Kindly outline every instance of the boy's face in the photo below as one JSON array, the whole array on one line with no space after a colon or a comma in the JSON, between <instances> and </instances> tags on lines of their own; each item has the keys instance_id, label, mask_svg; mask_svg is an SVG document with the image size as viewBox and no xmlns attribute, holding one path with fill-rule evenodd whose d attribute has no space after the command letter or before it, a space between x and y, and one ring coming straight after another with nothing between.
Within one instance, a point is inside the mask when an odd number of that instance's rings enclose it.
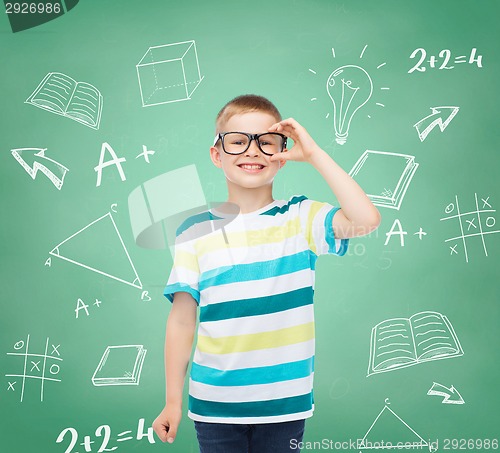
<instances>
[{"instance_id":1,"label":"boy's face","mask_svg":"<svg viewBox=\"0 0 500 453\"><path fill-rule=\"evenodd\" d=\"M285 165L285 160L271 162L269 156L260 151L255 140L251 141L250 146L244 153L237 155L232 155L228 154L223 151L220 139L215 148L213 145L210 149L211 158L214 164L223 170L229 185L232 184L246 188L255 188L267 185L272 185L273 180L279 169ZM268 132L269 127L279 121L276 118L268 113L257 111L233 115L222 127L221 132L245 132L254 134ZM243 164L258 164L264 167L259 170L245 168Z\"/></svg>"}]
</instances>

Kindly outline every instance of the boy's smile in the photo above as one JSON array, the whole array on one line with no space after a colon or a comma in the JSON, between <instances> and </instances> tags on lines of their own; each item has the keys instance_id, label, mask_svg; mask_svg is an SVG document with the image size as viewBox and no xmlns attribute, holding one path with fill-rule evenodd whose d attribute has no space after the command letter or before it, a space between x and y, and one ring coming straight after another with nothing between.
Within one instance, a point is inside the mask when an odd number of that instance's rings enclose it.
<instances>
[{"instance_id":1,"label":"boy's smile","mask_svg":"<svg viewBox=\"0 0 500 453\"><path fill-rule=\"evenodd\" d=\"M242 164L237 165L245 171L249 173L257 173L262 171L265 167L264 165L259 163L253 162L246 162Z\"/></svg>"}]
</instances>

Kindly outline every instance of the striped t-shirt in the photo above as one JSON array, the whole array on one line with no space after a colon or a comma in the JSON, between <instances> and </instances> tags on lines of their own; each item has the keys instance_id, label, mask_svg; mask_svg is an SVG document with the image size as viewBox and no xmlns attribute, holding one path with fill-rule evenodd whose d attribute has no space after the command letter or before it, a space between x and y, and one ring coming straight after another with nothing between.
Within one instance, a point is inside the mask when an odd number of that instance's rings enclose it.
<instances>
[{"instance_id":1,"label":"striped t-shirt","mask_svg":"<svg viewBox=\"0 0 500 453\"><path fill-rule=\"evenodd\" d=\"M334 239L332 219L338 209L327 203L310 200L303 196L294 196L288 200L276 200L259 210L230 217L214 209L189 217L177 230L174 264L163 294L172 302L174 293L181 291L189 292L199 305L199 323L196 347L190 374L188 416L196 421L249 424L289 421L311 417L314 408L313 389L314 361L314 322L313 301L316 258L323 254L344 255L348 246L348 239Z\"/></svg>"}]
</instances>

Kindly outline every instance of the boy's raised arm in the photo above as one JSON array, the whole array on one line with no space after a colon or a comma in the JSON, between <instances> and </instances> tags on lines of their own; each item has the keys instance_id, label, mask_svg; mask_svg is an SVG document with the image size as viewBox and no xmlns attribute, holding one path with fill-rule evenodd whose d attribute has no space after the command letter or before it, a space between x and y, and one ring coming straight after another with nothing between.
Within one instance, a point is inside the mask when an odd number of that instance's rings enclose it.
<instances>
[{"instance_id":1,"label":"boy's raised arm","mask_svg":"<svg viewBox=\"0 0 500 453\"><path fill-rule=\"evenodd\" d=\"M368 234L379 226L381 217L379 212L359 185L323 150L318 146L305 129L292 117L270 126L269 131L283 133L294 141L293 147L286 152L277 154L271 157L270 161L283 160L291 160L309 162L321 174L335 195L341 208L333 217L332 224L336 239L349 238Z\"/></svg>"},{"instance_id":2,"label":"boy's raised arm","mask_svg":"<svg viewBox=\"0 0 500 453\"><path fill-rule=\"evenodd\" d=\"M175 438L182 415L182 404L183 388L192 348L196 324L196 314L197 306L196 302L190 294L186 292L175 293L171 311L168 318L166 326L165 355L166 397L165 407L153 423L153 429L162 441L172 443Z\"/></svg>"}]
</instances>

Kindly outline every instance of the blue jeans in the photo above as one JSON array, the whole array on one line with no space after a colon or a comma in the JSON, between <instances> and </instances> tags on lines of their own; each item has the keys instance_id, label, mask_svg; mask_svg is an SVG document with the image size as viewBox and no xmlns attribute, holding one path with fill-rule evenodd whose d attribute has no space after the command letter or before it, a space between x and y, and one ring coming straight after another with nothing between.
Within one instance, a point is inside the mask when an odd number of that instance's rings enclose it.
<instances>
[{"instance_id":1,"label":"blue jeans","mask_svg":"<svg viewBox=\"0 0 500 453\"><path fill-rule=\"evenodd\" d=\"M230 424L199 422L194 422L201 453L299 453L298 443L302 441L305 425L305 420L297 420L296 421L262 424Z\"/></svg>"}]
</instances>

